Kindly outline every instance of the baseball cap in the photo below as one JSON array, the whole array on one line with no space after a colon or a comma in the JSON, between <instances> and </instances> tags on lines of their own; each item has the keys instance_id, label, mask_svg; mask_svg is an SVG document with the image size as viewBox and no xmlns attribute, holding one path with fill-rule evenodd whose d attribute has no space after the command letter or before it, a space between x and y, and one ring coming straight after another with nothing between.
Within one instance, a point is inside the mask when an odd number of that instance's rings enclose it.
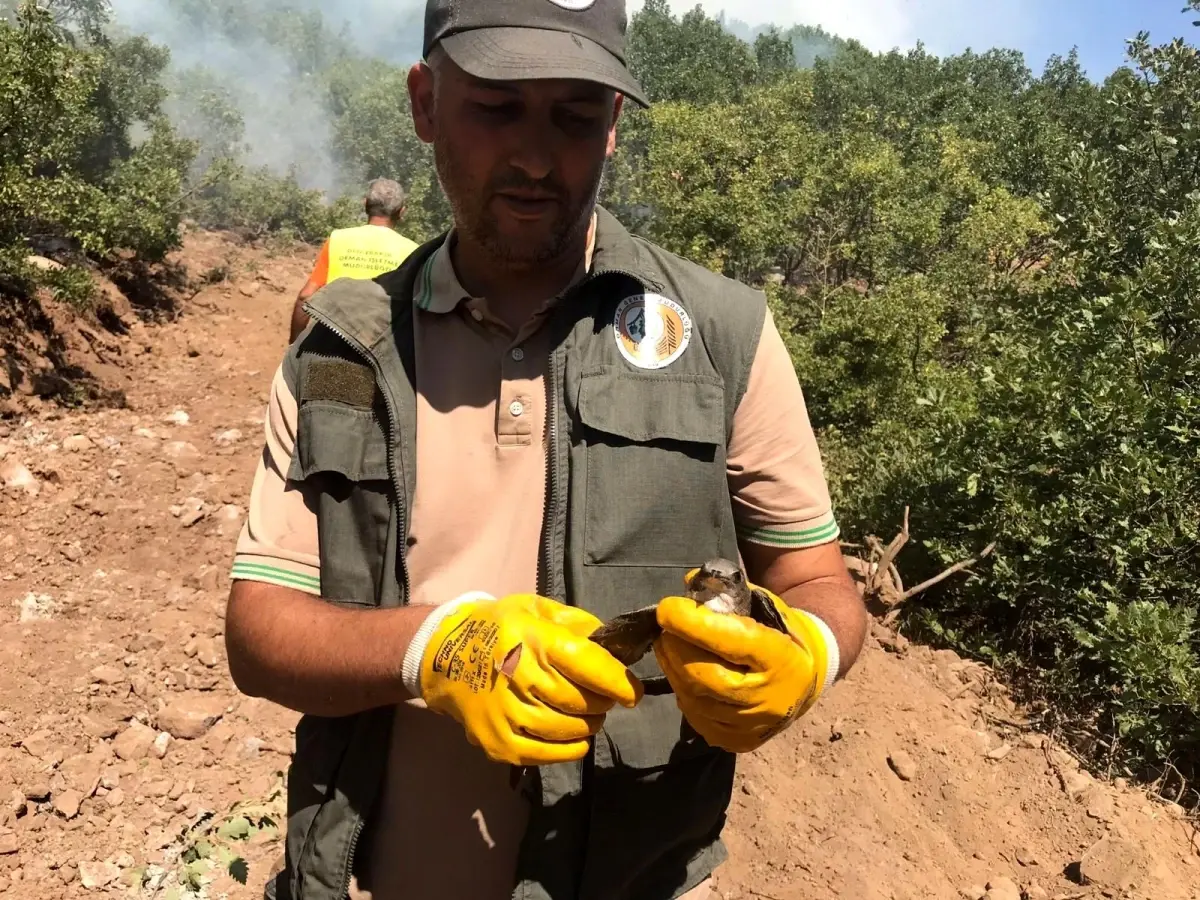
<instances>
[{"instance_id":1,"label":"baseball cap","mask_svg":"<svg viewBox=\"0 0 1200 900\"><path fill-rule=\"evenodd\" d=\"M643 106L649 105L639 84L629 71L625 59L627 21L625 0L427 0L425 19L423 52L427 59L432 48L439 44L456 65L471 75L485 80L578 79L600 83L621 93Z\"/></svg>"}]
</instances>

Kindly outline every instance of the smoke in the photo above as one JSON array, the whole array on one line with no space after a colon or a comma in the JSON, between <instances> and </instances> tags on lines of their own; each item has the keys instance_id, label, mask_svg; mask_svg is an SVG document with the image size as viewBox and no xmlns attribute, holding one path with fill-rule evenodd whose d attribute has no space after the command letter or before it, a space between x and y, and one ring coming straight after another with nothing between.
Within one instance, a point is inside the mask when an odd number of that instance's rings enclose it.
<instances>
[{"instance_id":1,"label":"smoke","mask_svg":"<svg viewBox=\"0 0 1200 900\"><path fill-rule=\"evenodd\" d=\"M170 49L175 83L203 83L212 88L202 98L209 106L200 110L201 100L191 94L171 96L166 111L185 134L206 141L212 128L213 103L223 102L235 108L243 121L244 162L283 175L293 170L301 186L336 192L345 180L333 156L329 88L321 76L322 69L341 54L405 67L420 57L424 0L362 0L347 5L333 0L166 0L113 0L113 20L120 30L142 35Z\"/></svg>"}]
</instances>

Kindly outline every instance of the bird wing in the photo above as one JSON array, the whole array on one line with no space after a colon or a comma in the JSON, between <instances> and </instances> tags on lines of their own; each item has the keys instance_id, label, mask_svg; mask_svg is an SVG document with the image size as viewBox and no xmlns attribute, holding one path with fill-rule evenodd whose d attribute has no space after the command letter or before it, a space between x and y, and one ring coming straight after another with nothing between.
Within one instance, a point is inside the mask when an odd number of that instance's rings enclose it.
<instances>
[{"instance_id":1,"label":"bird wing","mask_svg":"<svg viewBox=\"0 0 1200 900\"><path fill-rule=\"evenodd\" d=\"M650 606L614 617L590 635L590 639L606 649L619 661L626 666L632 665L643 657L661 631L657 621L656 606Z\"/></svg>"},{"instance_id":2,"label":"bird wing","mask_svg":"<svg viewBox=\"0 0 1200 900\"><path fill-rule=\"evenodd\" d=\"M785 634L789 633L788 628L781 614L769 596L764 592L755 588L751 593L751 617L759 623L775 629Z\"/></svg>"}]
</instances>

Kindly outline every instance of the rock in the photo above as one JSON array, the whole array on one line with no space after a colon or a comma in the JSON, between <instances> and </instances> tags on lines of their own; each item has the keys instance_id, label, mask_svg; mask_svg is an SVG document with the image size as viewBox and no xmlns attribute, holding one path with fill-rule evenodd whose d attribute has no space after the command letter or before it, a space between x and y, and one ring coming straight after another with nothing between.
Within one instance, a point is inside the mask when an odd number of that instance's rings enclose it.
<instances>
[{"instance_id":1,"label":"rock","mask_svg":"<svg viewBox=\"0 0 1200 900\"><path fill-rule=\"evenodd\" d=\"M1130 886L1140 873L1142 862L1142 854L1137 846L1128 840L1110 835L1106 835L1093 845L1084 855L1080 864L1080 872L1084 884L1119 890Z\"/></svg>"},{"instance_id":2,"label":"rock","mask_svg":"<svg viewBox=\"0 0 1200 900\"><path fill-rule=\"evenodd\" d=\"M75 543L66 544L61 551L64 557L71 562L79 562L85 555L83 549L76 541Z\"/></svg>"},{"instance_id":3,"label":"rock","mask_svg":"<svg viewBox=\"0 0 1200 900\"><path fill-rule=\"evenodd\" d=\"M107 760L101 753L91 753L73 756L64 761L59 770L69 787L79 792L83 798L90 797L100 785L102 767Z\"/></svg>"},{"instance_id":4,"label":"rock","mask_svg":"<svg viewBox=\"0 0 1200 900\"><path fill-rule=\"evenodd\" d=\"M912 781L917 775L917 766L908 753L902 750L897 749L889 752L888 759L889 766L902 781Z\"/></svg>"},{"instance_id":5,"label":"rock","mask_svg":"<svg viewBox=\"0 0 1200 900\"><path fill-rule=\"evenodd\" d=\"M27 800L36 803L40 803L48 801L51 795L51 790L49 785L44 782L34 782L25 788L24 794Z\"/></svg>"},{"instance_id":6,"label":"rock","mask_svg":"<svg viewBox=\"0 0 1200 900\"><path fill-rule=\"evenodd\" d=\"M963 900L984 900L988 890L985 887L977 885L973 885L959 889L959 893Z\"/></svg>"},{"instance_id":7,"label":"rock","mask_svg":"<svg viewBox=\"0 0 1200 900\"><path fill-rule=\"evenodd\" d=\"M998 761L1004 759L1012 750L1012 745L1005 743L989 751L985 754L986 758L993 761Z\"/></svg>"},{"instance_id":8,"label":"rock","mask_svg":"<svg viewBox=\"0 0 1200 900\"><path fill-rule=\"evenodd\" d=\"M38 759L45 757L55 745L59 743L51 732L43 729L36 732L23 739L21 743L22 748L32 756Z\"/></svg>"},{"instance_id":9,"label":"rock","mask_svg":"<svg viewBox=\"0 0 1200 900\"><path fill-rule=\"evenodd\" d=\"M252 282L250 283L240 285L238 289L240 294L248 298L252 298L257 295L260 285L256 282Z\"/></svg>"},{"instance_id":10,"label":"rock","mask_svg":"<svg viewBox=\"0 0 1200 900\"><path fill-rule=\"evenodd\" d=\"M1086 794L1093 783L1092 778L1086 773L1082 771L1075 771L1065 776L1065 792L1074 800L1081 800Z\"/></svg>"},{"instance_id":11,"label":"rock","mask_svg":"<svg viewBox=\"0 0 1200 900\"><path fill-rule=\"evenodd\" d=\"M36 594L29 591L23 598L12 602L18 609L18 622L23 623L51 619L58 608L58 603L49 594Z\"/></svg>"},{"instance_id":12,"label":"rock","mask_svg":"<svg viewBox=\"0 0 1200 900\"><path fill-rule=\"evenodd\" d=\"M100 665L91 670L90 675L92 682L108 686L120 684L126 680L125 673L120 669L111 665Z\"/></svg>"},{"instance_id":13,"label":"rock","mask_svg":"<svg viewBox=\"0 0 1200 900\"><path fill-rule=\"evenodd\" d=\"M120 870L117 866L110 862L81 861L78 866L80 881L87 890L99 890L106 887L118 879L120 875Z\"/></svg>"},{"instance_id":14,"label":"rock","mask_svg":"<svg viewBox=\"0 0 1200 900\"><path fill-rule=\"evenodd\" d=\"M80 791L69 789L55 795L52 803L54 810L68 820L78 815L84 797Z\"/></svg>"},{"instance_id":15,"label":"rock","mask_svg":"<svg viewBox=\"0 0 1200 900\"><path fill-rule=\"evenodd\" d=\"M194 740L204 736L209 730L224 714L226 704L223 698L199 694L180 696L158 714L158 726L176 738L187 740Z\"/></svg>"},{"instance_id":16,"label":"rock","mask_svg":"<svg viewBox=\"0 0 1200 900\"><path fill-rule=\"evenodd\" d=\"M80 434L76 434L65 438L61 445L65 451L76 453L84 452L94 448L94 444L87 436Z\"/></svg>"},{"instance_id":17,"label":"rock","mask_svg":"<svg viewBox=\"0 0 1200 900\"><path fill-rule=\"evenodd\" d=\"M5 830L0 830L0 856L17 854L19 848L16 834L11 831Z\"/></svg>"},{"instance_id":18,"label":"rock","mask_svg":"<svg viewBox=\"0 0 1200 900\"><path fill-rule=\"evenodd\" d=\"M1050 896L1049 892L1041 886L1035 883L1028 886L1025 890L1025 896L1026 900L1049 900Z\"/></svg>"},{"instance_id":19,"label":"rock","mask_svg":"<svg viewBox=\"0 0 1200 900\"><path fill-rule=\"evenodd\" d=\"M1087 806L1086 813L1088 817L1104 822L1111 821L1115 816L1115 804L1111 795L1096 785L1086 793Z\"/></svg>"},{"instance_id":20,"label":"rock","mask_svg":"<svg viewBox=\"0 0 1200 900\"><path fill-rule=\"evenodd\" d=\"M214 639L205 637L197 640L195 657L200 663L209 668L214 668L220 662L220 658Z\"/></svg>"},{"instance_id":21,"label":"rock","mask_svg":"<svg viewBox=\"0 0 1200 900\"><path fill-rule=\"evenodd\" d=\"M190 417L186 411L180 410L176 410L164 418L164 422L178 426L187 426L190 422Z\"/></svg>"},{"instance_id":22,"label":"rock","mask_svg":"<svg viewBox=\"0 0 1200 900\"><path fill-rule=\"evenodd\" d=\"M226 504L219 509L217 515L218 522L235 525L240 524L245 512L240 506L232 504Z\"/></svg>"},{"instance_id":23,"label":"rock","mask_svg":"<svg viewBox=\"0 0 1200 900\"><path fill-rule=\"evenodd\" d=\"M24 792L18 789L14 788L10 793L3 808L5 812L9 814L14 818L24 816L27 810L27 799ZM4 816L0 816L1 822Z\"/></svg>"},{"instance_id":24,"label":"rock","mask_svg":"<svg viewBox=\"0 0 1200 900\"><path fill-rule=\"evenodd\" d=\"M215 443L221 446L231 446L242 440L243 435L241 431L237 429L229 429L217 435L214 439Z\"/></svg>"},{"instance_id":25,"label":"rock","mask_svg":"<svg viewBox=\"0 0 1200 900\"><path fill-rule=\"evenodd\" d=\"M26 263L43 271L57 271L65 268L62 264L52 259L38 255L28 255L25 260Z\"/></svg>"},{"instance_id":26,"label":"rock","mask_svg":"<svg viewBox=\"0 0 1200 900\"><path fill-rule=\"evenodd\" d=\"M1017 861L1023 866L1030 867L1039 865L1039 860L1035 852L1029 848L1022 848L1017 851L1016 856Z\"/></svg>"},{"instance_id":27,"label":"rock","mask_svg":"<svg viewBox=\"0 0 1200 900\"><path fill-rule=\"evenodd\" d=\"M184 528L190 528L205 518L206 512L202 505L198 508L185 509L180 516L181 523Z\"/></svg>"},{"instance_id":28,"label":"rock","mask_svg":"<svg viewBox=\"0 0 1200 900\"><path fill-rule=\"evenodd\" d=\"M117 734L118 730L117 726L112 723L103 722L99 719L91 715L85 714L79 718L80 725L86 735L99 739L109 739L113 737Z\"/></svg>"},{"instance_id":29,"label":"rock","mask_svg":"<svg viewBox=\"0 0 1200 900\"><path fill-rule=\"evenodd\" d=\"M166 732L160 732L153 743L152 751L154 756L159 759L163 759L166 755L171 739L171 735Z\"/></svg>"},{"instance_id":30,"label":"rock","mask_svg":"<svg viewBox=\"0 0 1200 900\"><path fill-rule=\"evenodd\" d=\"M146 758L150 753L156 738L156 731L139 722L134 722L113 741L113 751L120 759L128 761L136 761Z\"/></svg>"},{"instance_id":31,"label":"rock","mask_svg":"<svg viewBox=\"0 0 1200 900\"><path fill-rule=\"evenodd\" d=\"M909 640L901 634L886 631L878 636L878 640L883 649L897 655L904 655L909 650L910 644Z\"/></svg>"},{"instance_id":32,"label":"rock","mask_svg":"<svg viewBox=\"0 0 1200 900\"><path fill-rule=\"evenodd\" d=\"M1021 892L1017 885L1010 879L1006 877L998 877L989 881L984 900L1022 900Z\"/></svg>"},{"instance_id":33,"label":"rock","mask_svg":"<svg viewBox=\"0 0 1200 900\"><path fill-rule=\"evenodd\" d=\"M119 787L115 787L105 796L104 800L110 808L117 808L124 802L125 796L123 789Z\"/></svg>"},{"instance_id":34,"label":"rock","mask_svg":"<svg viewBox=\"0 0 1200 900\"><path fill-rule=\"evenodd\" d=\"M6 488L15 492L22 492L31 497L36 497L40 492L40 484L31 471L14 457L0 463L0 483Z\"/></svg>"}]
</instances>

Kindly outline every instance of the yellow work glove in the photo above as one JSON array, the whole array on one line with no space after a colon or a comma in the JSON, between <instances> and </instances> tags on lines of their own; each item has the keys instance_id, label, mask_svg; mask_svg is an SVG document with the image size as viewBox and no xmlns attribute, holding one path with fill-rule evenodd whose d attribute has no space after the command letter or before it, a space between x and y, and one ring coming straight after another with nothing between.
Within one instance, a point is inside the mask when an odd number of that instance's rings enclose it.
<instances>
[{"instance_id":1,"label":"yellow work glove","mask_svg":"<svg viewBox=\"0 0 1200 900\"><path fill-rule=\"evenodd\" d=\"M403 663L403 679L411 694L424 700L429 709L449 715L463 725L468 739L492 760L522 766L547 764L581 759L588 751L590 738L601 728L605 715L616 702L633 708L643 695L640 682L607 651L586 637L602 623L588 612L535 595L511 595L497 600L486 594L468 594L431 612L409 647Z\"/></svg>"},{"instance_id":2,"label":"yellow work glove","mask_svg":"<svg viewBox=\"0 0 1200 900\"><path fill-rule=\"evenodd\" d=\"M654 644L655 655L675 694L679 708L691 727L711 745L734 753L752 752L808 711L837 676L839 653L835 638L827 625L811 614L793 608L765 590L788 628L788 635L744 616L711 611L692 599L680 596L666 597L658 605L657 618L663 632Z\"/></svg>"}]
</instances>

